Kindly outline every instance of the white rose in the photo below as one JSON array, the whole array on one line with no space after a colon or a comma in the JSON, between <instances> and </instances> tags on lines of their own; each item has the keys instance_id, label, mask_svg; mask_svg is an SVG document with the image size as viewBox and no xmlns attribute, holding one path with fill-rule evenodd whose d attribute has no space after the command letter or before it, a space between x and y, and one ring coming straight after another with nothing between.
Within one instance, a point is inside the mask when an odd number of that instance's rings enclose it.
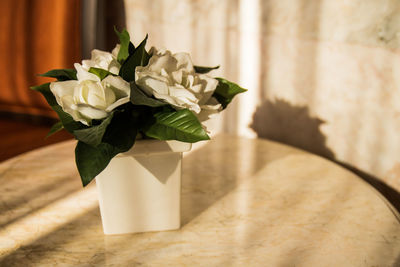
<instances>
[{"instance_id":1,"label":"white rose","mask_svg":"<svg viewBox=\"0 0 400 267\"><path fill-rule=\"evenodd\" d=\"M117 56L120 49L120 45L118 43L115 48L112 51L112 53L107 52L96 49L92 50L91 55L91 59L89 60L83 60L82 62L82 66L84 70L88 71L91 67L100 68L108 71L116 75L118 75L121 65L117 60Z\"/></svg>"},{"instance_id":2,"label":"white rose","mask_svg":"<svg viewBox=\"0 0 400 267\"><path fill-rule=\"evenodd\" d=\"M63 110L72 116L75 121L79 121L86 125L90 125L92 119L102 119L108 116L111 111L117 107L130 101L130 84L121 78L122 77L110 75L101 81L99 77L84 70L80 64L76 63L75 67L77 71L77 76L78 80L74 80L55 82L50 83L50 90L54 95L58 104L62 107Z\"/></svg>"},{"instance_id":3,"label":"white rose","mask_svg":"<svg viewBox=\"0 0 400 267\"><path fill-rule=\"evenodd\" d=\"M178 109L182 109L187 108L197 114L200 120L206 120L209 115L220 111L221 106L216 99L212 96L218 84L217 80L204 74L199 74L195 72L190 56L186 53L179 53L173 54L169 51L157 51L154 47L149 51L152 55L147 66L141 67L136 67L135 72L135 83L149 95L165 101Z\"/></svg>"}]
</instances>

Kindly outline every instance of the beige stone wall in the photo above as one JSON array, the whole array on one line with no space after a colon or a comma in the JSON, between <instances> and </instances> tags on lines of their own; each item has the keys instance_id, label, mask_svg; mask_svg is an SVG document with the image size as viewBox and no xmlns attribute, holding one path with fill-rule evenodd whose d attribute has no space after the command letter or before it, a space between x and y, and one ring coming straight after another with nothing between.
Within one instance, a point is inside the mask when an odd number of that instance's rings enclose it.
<instances>
[{"instance_id":1,"label":"beige stone wall","mask_svg":"<svg viewBox=\"0 0 400 267\"><path fill-rule=\"evenodd\" d=\"M226 77L249 89L248 93L235 101L224 114L210 123L213 132L223 131L253 137L257 135L290 144L347 164L383 180L400 191L400 2L396 0L268 0L153 0L149 1L125 0L128 29L137 43L149 32L149 45L165 47L173 51L186 51L191 53L195 63L202 65L222 65L215 75Z\"/></svg>"}]
</instances>

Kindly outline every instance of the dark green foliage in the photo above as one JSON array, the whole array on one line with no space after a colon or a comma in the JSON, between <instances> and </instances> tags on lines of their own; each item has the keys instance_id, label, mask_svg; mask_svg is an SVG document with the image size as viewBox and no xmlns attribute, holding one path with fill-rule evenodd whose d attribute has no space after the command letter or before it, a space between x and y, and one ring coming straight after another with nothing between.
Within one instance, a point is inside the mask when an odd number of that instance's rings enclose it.
<instances>
[{"instance_id":1,"label":"dark green foliage","mask_svg":"<svg viewBox=\"0 0 400 267\"><path fill-rule=\"evenodd\" d=\"M219 65L214 67L197 66L195 64L194 68L196 73L204 74L216 69L218 69L220 66Z\"/></svg>"},{"instance_id":2,"label":"dark green foliage","mask_svg":"<svg viewBox=\"0 0 400 267\"><path fill-rule=\"evenodd\" d=\"M192 143L204 140L208 140L210 139L206 132L197 118L190 110L186 109L176 111L172 109L165 109L161 111L154 114L154 118L150 125L144 128L144 132L147 136L161 140L176 140L184 142L188 142Z\"/></svg>"},{"instance_id":3,"label":"dark green foliage","mask_svg":"<svg viewBox=\"0 0 400 267\"><path fill-rule=\"evenodd\" d=\"M101 80L102 80L108 76L109 75L113 75L112 73L106 70L99 68L91 67L88 72L92 73L99 77L100 79Z\"/></svg>"},{"instance_id":4,"label":"dark green foliage","mask_svg":"<svg viewBox=\"0 0 400 267\"><path fill-rule=\"evenodd\" d=\"M43 74L41 74L38 76L55 78L59 81L74 80L78 79L77 78L77 75L76 77L77 71L74 69L53 69L55 70L51 70Z\"/></svg>"},{"instance_id":5,"label":"dark green foliage","mask_svg":"<svg viewBox=\"0 0 400 267\"><path fill-rule=\"evenodd\" d=\"M131 90L130 101L135 105L143 105L145 106L156 107L168 105L168 104L162 101L148 96L132 81L130 84Z\"/></svg>"},{"instance_id":6,"label":"dark green foliage","mask_svg":"<svg viewBox=\"0 0 400 267\"><path fill-rule=\"evenodd\" d=\"M135 68L138 66L145 66L147 65L150 58L150 56L147 52L145 48L148 36L147 34L145 38L136 49L129 56L121 67L119 74L123 79L129 82L130 82L135 80Z\"/></svg>"},{"instance_id":7,"label":"dark green foliage","mask_svg":"<svg viewBox=\"0 0 400 267\"><path fill-rule=\"evenodd\" d=\"M237 94L242 93L247 91L247 90L232 82L226 80L222 78L216 78L219 82L217 87L213 95L218 101L222 106L224 110L227 106Z\"/></svg>"}]
</instances>

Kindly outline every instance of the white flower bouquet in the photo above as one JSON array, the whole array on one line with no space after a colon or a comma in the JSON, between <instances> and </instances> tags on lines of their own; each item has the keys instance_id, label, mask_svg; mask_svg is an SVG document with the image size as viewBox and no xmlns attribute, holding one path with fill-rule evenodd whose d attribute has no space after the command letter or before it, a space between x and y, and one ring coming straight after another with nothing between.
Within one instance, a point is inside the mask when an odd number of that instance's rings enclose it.
<instances>
[{"instance_id":1,"label":"white flower bouquet","mask_svg":"<svg viewBox=\"0 0 400 267\"><path fill-rule=\"evenodd\" d=\"M91 182L108 164L113 157L130 149L138 138L151 138L161 140L175 140L192 143L210 139L202 123L212 115L226 108L236 94L247 91L237 85L222 78L213 78L206 74L217 67L202 67L193 65L189 54L158 50L153 47L147 52L145 48L147 37L136 47L130 42L130 37L126 29L121 32L116 31L120 41L111 53L93 49L90 60L83 60L81 64L75 62L74 69L56 69L40 75L54 78L58 80L31 88L40 92L61 120L51 128L49 135L63 129L71 133L78 141L75 151L76 163L84 187Z\"/></svg>"}]
</instances>

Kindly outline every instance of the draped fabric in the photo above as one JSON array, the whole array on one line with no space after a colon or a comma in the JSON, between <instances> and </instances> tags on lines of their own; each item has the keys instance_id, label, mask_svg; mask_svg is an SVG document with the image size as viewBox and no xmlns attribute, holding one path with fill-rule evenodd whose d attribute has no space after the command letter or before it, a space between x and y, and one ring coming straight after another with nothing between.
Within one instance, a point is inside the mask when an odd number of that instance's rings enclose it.
<instances>
[{"instance_id":1,"label":"draped fabric","mask_svg":"<svg viewBox=\"0 0 400 267\"><path fill-rule=\"evenodd\" d=\"M47 78L40 77L36 75L57 68L73 68L73 63L81 60L81 44L80 40L81 34L80 26L81 14L81 0L2 0L0 11L0 100L0 111L49 116L54 117L55 115L40 94L29 89L30 86L37 85L52 80Z\"/></svg>"}]
</instances>

